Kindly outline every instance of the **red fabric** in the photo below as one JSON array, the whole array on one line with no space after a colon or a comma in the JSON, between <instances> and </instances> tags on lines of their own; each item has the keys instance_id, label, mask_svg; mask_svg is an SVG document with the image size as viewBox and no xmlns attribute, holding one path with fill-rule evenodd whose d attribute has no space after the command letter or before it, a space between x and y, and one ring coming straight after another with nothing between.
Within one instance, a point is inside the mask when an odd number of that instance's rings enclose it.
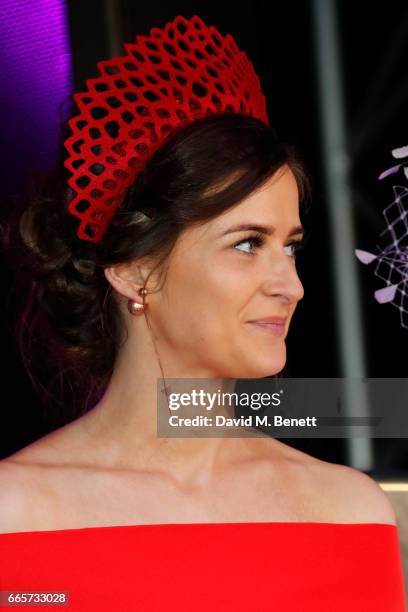
<instances>
[{"instance_id":1,"label":"red fabric","mask_svg":"<svg viewBox=\"0 0 408 612\"><path fill-rule=\"evenodd\" d=\"M152 28L149 36L137 36L134 44L125 44L126 55L99 62L100 77L86 81L87 91L73 95L80 112L68 122L72 135L64 142L69 155L64 165L73 173L68 182L75 194L68 207L70 213L81 219L77 236L82 239L97 242L102 238L114 213L123 200L125 193L157 149L180 127L210 115L233 112L247 114L270 124L266 111L266 100L252 63L238 47L230 34L223 37L214 26L207 26L197 14L188 20L179 15L162 29Z\"/></svg>"},{"instance_id":2,"label":"red fabric","mask_svg":"<svg viewBox=\"0 0 408 612\"><path fill-rule=\"evenodd\" d=\"M406 607L397 526L381 524L292 523L215 523L209 524L176 524L99 527L65 530L0 534L1 581L0 590L33 591L70 591L70 604L63 609L71 611L160 611L311 612L406 612ZM50 610L50 606L39 606L36 610Z\"/></svg>"}]
</instances>

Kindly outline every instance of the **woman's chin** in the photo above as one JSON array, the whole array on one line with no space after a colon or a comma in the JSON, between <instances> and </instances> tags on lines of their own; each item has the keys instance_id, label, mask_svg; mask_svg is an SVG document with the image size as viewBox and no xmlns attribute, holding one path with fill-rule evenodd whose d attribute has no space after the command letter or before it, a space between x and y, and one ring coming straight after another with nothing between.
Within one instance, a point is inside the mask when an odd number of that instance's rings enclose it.
<instances>
[{"instance_id":1,"label":"woman's chin","mask_svg":"<svg viewBox=\"0 0 408 612\"><path fill-rule=\"evenodd\" d=\"M273 360L270 357L263 360L259 358L250 363L243 363L237 370L238 373L230 377L233 378L263 378L279 374L284 369L286 362L286 353L281 359L277 359L275 355Z\"/></svg>"},{"instance_id":2,"label":"woman's chin","mask_svg":"<svg viewBox=\"0 0 408 612\"><path fill-rule=\"evenodd\" d=\"M258 353L252 362L250 367L254 372L254 377L266 377L276 375L284 369L286 362L286 346L283 341L282 346L266 353L265 351Z\"/></svg>"}]
</instances>

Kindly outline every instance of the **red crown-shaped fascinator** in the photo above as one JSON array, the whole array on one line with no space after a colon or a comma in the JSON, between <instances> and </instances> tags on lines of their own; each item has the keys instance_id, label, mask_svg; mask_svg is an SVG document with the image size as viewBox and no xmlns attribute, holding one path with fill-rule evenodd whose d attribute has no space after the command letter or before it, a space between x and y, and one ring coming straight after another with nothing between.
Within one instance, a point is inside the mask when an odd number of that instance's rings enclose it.
<instances>
[{"instance_id":1,"label":"red crown-shaped fascinator","mask_svg":"<svg viewBox=\"0 0 408 612\"><path fill-rule=\"evenodd\" d=\"M79 113L68 122L72 135L64 142L69 156L63 164L73 173L68 182L75 195L68 205L69 212L80 219L77 235L82 239L94 242L101 240L113 215L123 200L130 186L155 152L178 128L208 115L232 112L247 114L270 124L266 112L266 101L252 64L238 47L230 34L223 38L213 26L207 27L197 15L188 20L180 15L162 29L152 28L149 36L137 35L135 44L125 44L126 55L97 63L101 76L86 81L87 92L73 94Z\"/></svg>"}]
</instances>

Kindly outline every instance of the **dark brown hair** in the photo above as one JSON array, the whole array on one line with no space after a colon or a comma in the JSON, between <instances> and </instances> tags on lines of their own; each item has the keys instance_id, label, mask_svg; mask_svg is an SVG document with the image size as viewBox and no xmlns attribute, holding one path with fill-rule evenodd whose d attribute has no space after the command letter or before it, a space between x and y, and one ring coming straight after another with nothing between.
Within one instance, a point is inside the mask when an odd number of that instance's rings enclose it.
<instances>
[{"instance_id":1,"label":"dark brown hair","mask_svg":"<svg viewBox=\"0 0 408 612\"><path fill-rule=\"evenodd\" d=\"M296 179L303 208L310 194L310 183L294 147L279 141L273 129L254 117L236 113L226 113L204 118L180 129L159 149L135 181L111 222L106 234L99 244L81 240L76 235L78 220L67 211L67 203L72 194L67 186L68 173L60 162L57 170L41 186L40 190L15 220L5 244L18 264L18 277L25 277L25 303L16 325L16 338L23 363L43 402L59 402L74 401L73 417L85 412L107 386L123 336L124 326L113 290L103 273L106 267L143 257L152 258L161 270L181 233L186 228L213 218L242 201L283 166L288 164ZM43 386L36 368L41 362L47 383ZM73 397L67 401L64 386L73 391ZM140 214L140 210L148 210L152 220ZM54 388L58 380L59 392Z\"/></svg>"}]
</instances>

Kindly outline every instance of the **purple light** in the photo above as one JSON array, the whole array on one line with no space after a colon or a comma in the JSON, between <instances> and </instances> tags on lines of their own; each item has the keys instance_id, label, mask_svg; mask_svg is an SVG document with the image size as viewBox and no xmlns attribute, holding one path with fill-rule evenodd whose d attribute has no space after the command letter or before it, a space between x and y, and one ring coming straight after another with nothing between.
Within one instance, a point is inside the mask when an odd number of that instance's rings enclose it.
<instances>
[{"instance_id":1,"label":"purple light","mask_svg":"<svg viewBox=\"0 0 408 612\"><path fill-rule=\"evenodd\" d=\"M2 119L2 135L15 153L30 161L30 165L38 169L50 167L54 164L61 140L59 112L59 107L65 98L72 93L72 76L71 53L65 0L8 0L2 7L2 18L0 22L0 35L2 39L2 51L0 57L0 75L1 81L0 104Z\"/></svg>"}]
</instances>

